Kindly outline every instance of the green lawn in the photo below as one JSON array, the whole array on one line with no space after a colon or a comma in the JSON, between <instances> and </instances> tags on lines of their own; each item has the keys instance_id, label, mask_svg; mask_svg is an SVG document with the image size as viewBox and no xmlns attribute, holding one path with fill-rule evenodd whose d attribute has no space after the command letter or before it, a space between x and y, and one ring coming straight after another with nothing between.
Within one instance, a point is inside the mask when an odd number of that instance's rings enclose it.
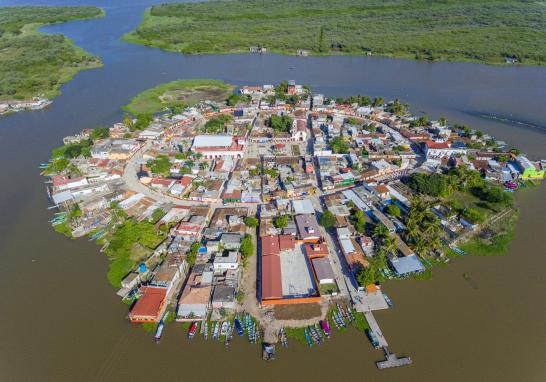
<instances>
[{"instance_id":1,"label":"green lawn","mask_svg":"<svg viewBox=\"0 0 546 382\"><path fill-rule=\"evenodd\" d=\"M169 108L178 107L192 106L201 101L206 100L221 102L225 101L232 92L234 87L218 80L195 79L197 80L180 80L167 83L148 89L134 97L129 104L124 107L125 110L135 115L149 113L155 113Z\"/></svg>"},{"instance_id":2,"label":"green lawn","mask_svg":"<svg viewBox=\"0 0 546 382\"><path fill-rule=\"evenodd\" d=\"M545 64L546 58L546 3L542 1L476 0L388 0L325 0L321 1L303 0L260 1L256 0L233 0L157 5L148 10L138 28L124 37L127 41L189 54L249 52L249 46L264 46L271 52L294 54L300 49L305 49L316 55L345 54L356 55L367 54L439 61L470 61L492 63L503 63L506 56L515 56L524 64Z\"/></svg>"},{"instance_id":3,"label":"green lawn","mask_svg":"<svg viewBox=\"0 0 546 382\"><path fill-rule=\"evenodd\" d=\"M499 220L496 224L487 226L486 225L485 230L490 230L492 234L491 237L485 238L479 235L460 245L460 249L471 255L482 256L501 255L506 252L510 243L514 237L518 219L519 219L519 212L517 210L507 218Z\"/></svg>"},{"instance_id":4,"label":"green lawn","mask_svg":"<svg viewBox=\"0 0 546 382\"><path fill-rule=\"evenodd\" d=\"M105 14L100 8L94 7L0 7L0 100L23 100L42 95L49 99L59 94L60 86L71 79L80 70L94 68L101 65L100 60L74 45L72 41L61 35L51 35L39 32L38 28L44 25L65 22L71 20L100 17Z\"/></svg>"}]
</instances>

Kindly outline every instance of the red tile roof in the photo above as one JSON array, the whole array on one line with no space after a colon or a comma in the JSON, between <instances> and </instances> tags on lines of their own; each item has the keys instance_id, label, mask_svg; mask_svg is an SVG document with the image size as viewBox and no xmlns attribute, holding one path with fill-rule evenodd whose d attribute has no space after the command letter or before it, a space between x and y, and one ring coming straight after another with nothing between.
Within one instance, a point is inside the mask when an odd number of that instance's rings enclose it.
<instances>
[{"instance_id":1,"label":"red tile roof","mask_svg":"<svg viewBox=\"0 0 546 382\"><path fill-rule=\"evenodd\" d=\"M430 149L446 149L450 147L448 143L449 142L440 142L428 141L424 144Z\"/></svg>"}]
</instances>

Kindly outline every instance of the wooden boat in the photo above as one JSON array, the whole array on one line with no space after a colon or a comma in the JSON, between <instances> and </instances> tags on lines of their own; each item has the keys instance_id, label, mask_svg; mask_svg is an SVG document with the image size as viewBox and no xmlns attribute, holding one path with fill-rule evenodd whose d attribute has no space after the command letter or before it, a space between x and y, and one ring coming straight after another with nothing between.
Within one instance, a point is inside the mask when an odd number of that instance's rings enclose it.
<instances>
[{"instance_id":1,"label":"wooden boat","mask_svg":"<svg viewBox=\"0 0 546 382\"><path fill-rule=\"evenodd\" d=\"M309 333L309 329L307 328L305 328L304 331L305 338L310 348L311 347L313 346L313 342Z\"/></svg>"},{"instance_id":2,"label":"wooden boat","mask_svg":"<svg viewBox=\"0 0 546 382\"><path fill-rule=\"evenodd\" d=\"M233 327L231 323L227 323L227 327L226 332L224 345L227 347L230 345L232 339L233 333Z\"/></svg>"},{"instance_id":3,"label":"wooden boat","mask_svg":"<svg viewBox=\"0 0 546 382\"><path fill-rule=\"evenodd\" d=\"M162 336L164 328L164 324L163 320L160 320L159 324L156 330L154 337L155 342L159 342Z\"/></svg>"},{"instance_id":4,"label":"wooden boat","mask_svg":"<svg viewBox=\"0 0 546 382\"><path fill-rule=\"evenodd\" d=\"M329 324L327 319L320 321L320 323L321 327L324 333L327 338L330 338L331 332Z\"/></svg>"},{"instance_id":5,"label":"wooden boat","mask_svg":"<svg viewBox=\"0 0 546 382\"><path fill-rule=\"evenodd\" d=\"M262 356L263 360L267 361L271 361L275 359L276 350L275 349L275 345L271 344L268 344L264 343L263 346Z\"/></svg>"},{"instance_id":6,"label":"wooden boat","mask_svg":"<svg viewBox=\"0 0 546 382\"><path fill-rule=\"evenodd\" d=\"M374 347L374 348L378 349L380 346L379 342L375 334L370 329L366 329L366 334Z\"/></svg>"},{"instance_id":7,"label":"wooden boat","mask_svg":"<svg viewBox=\"0 0 546 382\"><path fill-rule=\"evenodd\" d=\"M388 296L387 294L383 293L383 298L384 296L385 301L389 307L393 307L393 305L392 301Z\"/></svg>"},{"instance_id":8,"label":"wooden boat","mask_svg":"<svg viewBox=\"0 0 546 382\"><path fill-rule=\"evenodd\" d=\"M217 322L216 321L214 326L213 333L213 337L212 335L213 340L218 340L219 336L219 323Z\"/></svg>"},{"instance_id":9,"label":"wooden boat","mask_svg":"<svg viewBox=\"0 0 546 382\"><path fill-rule=\"evenodd\" d=\"M279 332L279 339L283 347L288 347L288 342L286 334L284 328L281 327L280 331Z\"/></svg>"},{"instance_id":10,"label":"wooden boat","mask_svg":"<svg viewBox=\"0 0 546 382\"><path fill-rule=\"evenodd\" d=\"M223 336L225 337L227 333L228 327L228 323L229 322L225 321L221 324L221 329L220 334L221 338Z\"/></svg>"},{"instance_id":11,"label":"wooden boat","mask_svg":"<svg viewBox=\"0 0 546 382\"><path fill-rule=\"evenodd\" d=\"M192 340L195 335L195 334L197 330L197 323L193 321L189 329L188 334L188 339L191 340Z\"/></svg>"},{"instance_id":12,"label":"wooden boat","mask_svg":"<svg viewBox=\"0 0 546 382\"><path fill-rule=\"evenodd\" d=\"M235 321L234 319L234 324L236 329L239 336L243 336L244 334L244 330L241 323L239 316L236 316Z\"/></svg>"}]
</instances>

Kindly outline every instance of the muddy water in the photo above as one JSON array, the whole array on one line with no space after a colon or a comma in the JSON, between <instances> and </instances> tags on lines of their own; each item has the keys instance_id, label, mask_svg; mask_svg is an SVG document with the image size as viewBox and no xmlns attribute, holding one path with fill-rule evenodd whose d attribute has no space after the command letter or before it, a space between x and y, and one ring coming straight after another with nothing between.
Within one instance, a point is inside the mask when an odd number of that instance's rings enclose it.
<instances>
[{"instance_id":1,"label":"muddy water","mask_svg":"<svg viewBox=\"0 0 546 382\"><path fill-rule=\"evenodd\" d=\"M142 0L98 1L87 1L105 6L108 17L45 28L53 33L65 33L83 47L102 57L105 68L80 73L46 111L14 115L0 120L0 280L2 320L0 326L0 381L142 381L160 377L163 381L194 380L349 380L362 379L391 381L395 378L424 381L546 381L546 307L544 303L546 254L545 230L546 186L519 193L521 216L514 242L506 256L485 258L463 257L447 268L435 271L433 280L424 282L407 281L387 283L385 287L396 307L376 315L393 351L413 356L414 366L379 373L372 362L381 358L381 352L373 350L362 333L339 334L327 345L311 351L297 343L279 352L277 361L268 365L260 360L259 349L237 339L227 352L221 344L187 343L182 328L169 326L160 345L153 343L151 336L124 320L127 311L105 279L107 261L92 242L68 240L51 230L43 181L38 172L38 163L46 161L50 148L60 144L62 137L85 128L121 119L120 107L133 95L150 86L177 78L218 78L234 84L275 82L290 77L330 95L366 94L399 97L412 104L415 111L426 111L435 117L444 115L454 121L479 127L537 157L546 157L546 68L518 67L506 68L467 64L431 64L376 58L333 57L309 58L240 55L187 57L120 42L117 37L136 26L145 6L154 2ZM471 275L471 283L463 278L463 272Z\"/></svg>"}]
</instances>

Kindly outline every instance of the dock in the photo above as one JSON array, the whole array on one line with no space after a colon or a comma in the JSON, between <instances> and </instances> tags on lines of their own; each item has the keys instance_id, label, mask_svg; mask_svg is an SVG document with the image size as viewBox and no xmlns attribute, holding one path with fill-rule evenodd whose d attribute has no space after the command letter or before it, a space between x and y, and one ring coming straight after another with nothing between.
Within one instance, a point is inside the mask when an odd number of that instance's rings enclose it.
<instances>
[{"instance_id":1,"label":"dock","mask_svg":"<svg viewBox=\"0 0 546 382\"><path fill-rule=\"evenodd\" d=\"M385 355L386 359L382 361L377 361L376 364L377 368L381 370L396 367L411 365L412 361L410 357L402 357L398 358L394 353L390 353L387 347L384 347Z\"/></svg>"},{"instance_id":2,"label":"dock","mask_svg":"<svg viewBox=\"0 0 546 382\"><path fill-rule=\"evenodd\" d=\"M365 317L369 325L370 329L375 335L379 344L379 346L383 348L385 355L385 360L375 362L377 367L377 368L381 370L396 367L404 366L412 364L412 361L410 357L399 357L395 354L390 352L388 348L388 344L376 320L371 311L366 311L368 312L364 312Z\"/></svg>"},{"instance_id":3,"label":"dock","mask_svg":"<svg viewBox=\"0 0 546 382\"><path fill-rule=\"evenodd\" d=\"M376 336L380 346L384 348L388 347L388 343L383 335L381 330L371 311L366 311L368 312L364 312L365 317L370 327L370 329L375 335Z\"/></svg>"}]
</instances>

